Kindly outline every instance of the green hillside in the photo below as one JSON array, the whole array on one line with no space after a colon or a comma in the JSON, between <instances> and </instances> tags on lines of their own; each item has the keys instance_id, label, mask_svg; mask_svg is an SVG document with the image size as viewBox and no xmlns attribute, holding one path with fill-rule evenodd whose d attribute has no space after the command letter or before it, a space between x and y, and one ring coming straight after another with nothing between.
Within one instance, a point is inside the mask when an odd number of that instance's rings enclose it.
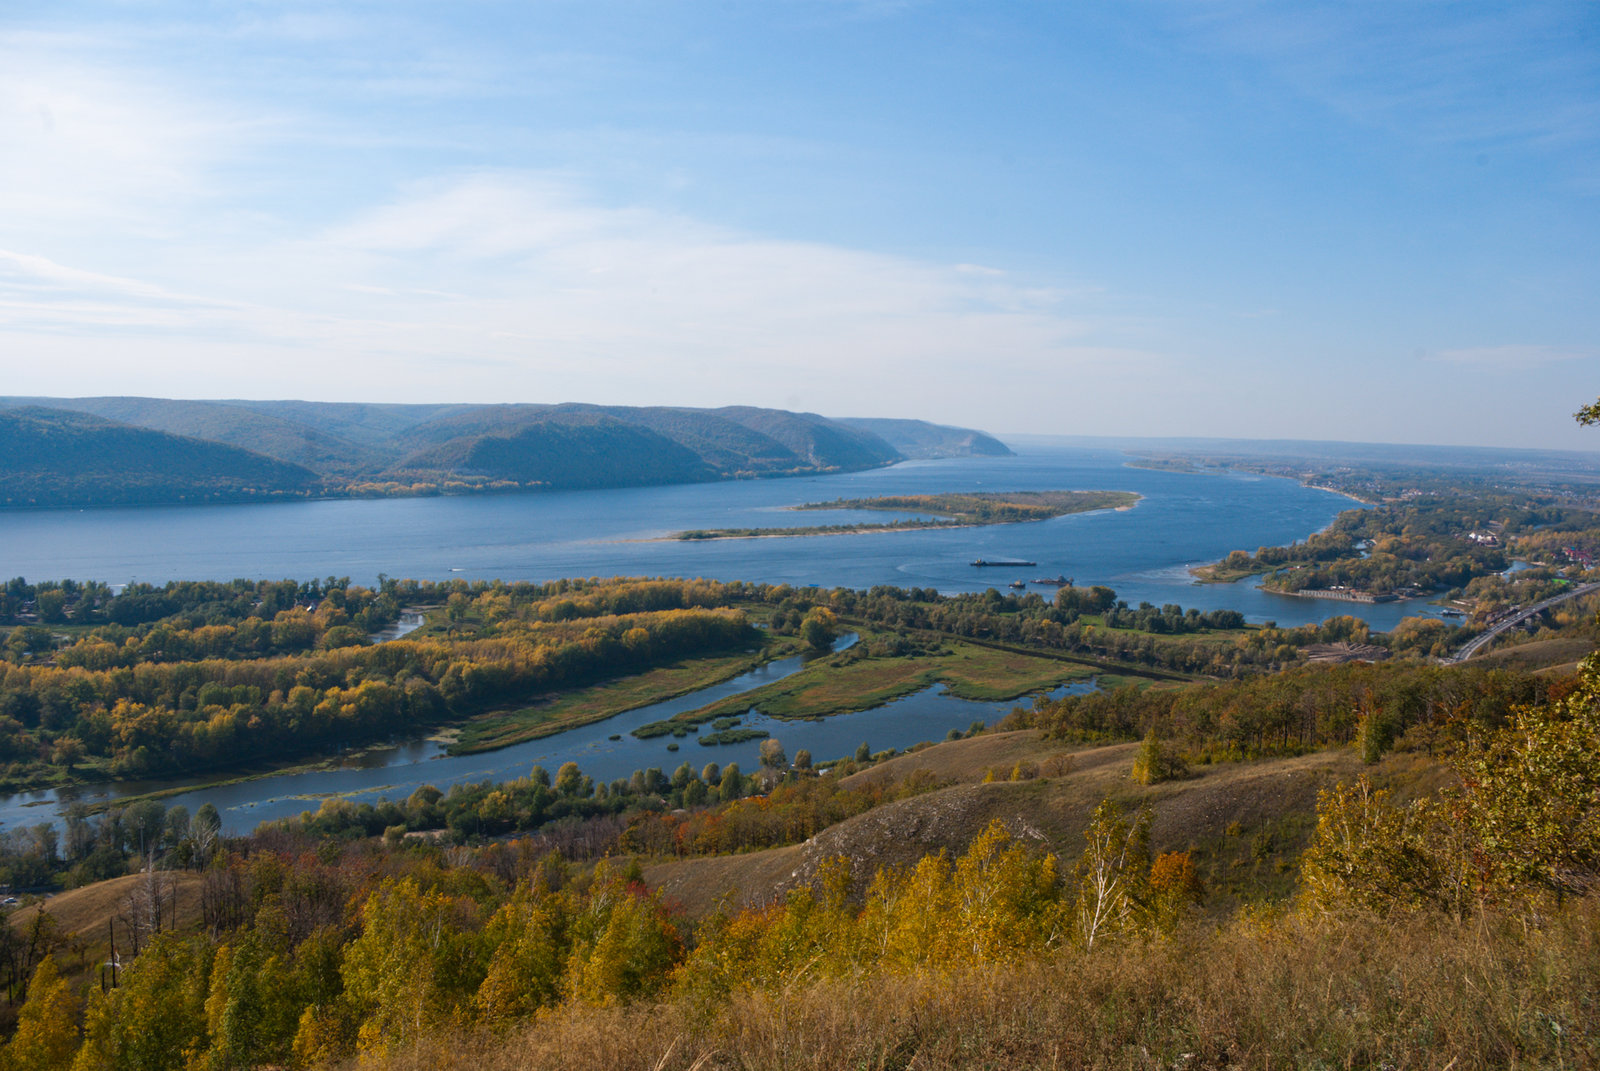
<instances>
[{"instance_id":1,"label":"green hillside","mask_svg":"<svg viewBox=\"0 0 1600 1071\"><path fill-rule=\"evenodd\" d=\"M407 458L398 468L406 474L451 473L553 488L594 488L693 482L715 479L720 474L691 450L655 432L600 414L553 414L510 433L462 437Z\"/></svg>"},{"instance_id":2,"label":"green hillside","mask_svg":"<svg viewBox=\"0 0 1600 1071\"><path fill-rule=\"evenodd\" d=\"M7 459L0 469L0 505L18 507L48 507L243 500L253 498L304 495L319 489L321 480L313 470L233 446L168 434L88 415L36 407L0 411L0 455Z\"/></svg>"},{"instance_id":3,"label":"green hillside","mask_svg":"<svg viewBox=\"0 0 1600 1071\"><path fill-rule=\"evenodd\" d=\"M874 434L813 414L747 407L724 407L715 413L775 440L810 465L820 468L858 469L891 463L903 459L897 450Z\"/></svg>"},{"instance_id":4,"label":"green hillside","mask_svg":"<svg viewBox=\"0 0 1600 1071\"><path fill-rule=\"evenodd\" d=\"M405 495L536 488L601 488L859 470L915 457L1008 453L1003 445L978 432L911 421L839 421L812 414L741 406L708 409L577 404L388 404L99 397L68 399L0 397L0 413L53 411L56 440L49 449L18 439L13 457L30 459L10 466L1 479L6 505L82 505L238 499L315 491L327 495Z\"/></svg>"}]
</instances>

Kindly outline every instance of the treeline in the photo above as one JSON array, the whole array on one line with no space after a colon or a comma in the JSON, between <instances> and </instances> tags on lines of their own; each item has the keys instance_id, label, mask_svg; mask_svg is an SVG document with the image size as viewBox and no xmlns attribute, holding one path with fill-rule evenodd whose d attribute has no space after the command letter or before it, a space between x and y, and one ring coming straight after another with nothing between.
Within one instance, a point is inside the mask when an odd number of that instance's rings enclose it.
<instances>
[{"instance_id":1,"label":"treeline","mask_svg":"<svg viewBox=\"0 0 1600 1071\"><path fill-rule=\"evenodd\" d=\"M178 613L144 625L91 625L61 649L36 650L29 626L15 629L6 641L14 662L0 664L0 762L9 763L4 780L16 785L47 776L52 768L117 777L193 772L236 763L245 755L256 761L385 738L397 732L695 655L746 647L761 640L742 612L727 607L731 586L704 582L654 581L534 585L437 585L385 580L377 592L346 584L319 585L308 592L290 582L237 591L233 601L210 597L235 591L234 586L192 585L136 593L135 597L180 604ZM396 615L400 607L443 601L444 634L369 645L365 630Z\"/></svg>"},{"instance_id":2,"label":"treeline","mask_svg":"<svg viewBox=\"0 0 1600 1071\"><path fill-rule=\"evenodd\" d=\"M911 872L853 876L839 863L825 868L815 891L801 890L774 911L720 917L696 928L638 882L636 873L604 862L588 872L505 845L456 867L424 845L400 854L347 851L333 863L260 844L207 876L205 934L156 933L110 987L89 989L78 1041L78 1011L50 959L39 965L6 1055L14 1062L48 1039L55 1059L31 1068L177 1068L198 1057L217 1067L318 1064L360 1053L378 1056L441 1029L469 1024L505 1026L562 1003L603 1005L665 995L708 1001L803 970L827 973L994 964L1060 947L1086 949L1132 931L1171 927L1200 892L1187 854L1148 858L1146 819L1126 819L1108 804L1088 832L1105 841L1138 904L1117 893L1114 913L1096 910L1107 897L1087 871L1066 879L1056 858L1014 842L999 825L982 834L960 860L931 857Z\"/></svg>"},{"instance_id":3,"label":"treeline","mask_svg":"<svg viewBox=\"0 0 1600 1071\"><path fill-rule=\"evenodd\" d=\"M221 819L215 806L205 803L192 816L184 805L167 806L149 799L91 814L81 803L67 806L61 825L49 821L12 829L0 834L0 885L13 891L42 892L81 886L127 874L131 860L152 861L168 869L205 866L220 843ZM6 929L0 927L0 951L5 948Z\"/></svg>"},{"instance_id":4,"label":"treeline","mask_svg":"<svg viewBox=\"0 0 1600 1071\"><path fill-rule=\"evenodd\" d=\"M941 787L924 771L896 783L843 788L842 781L858 770L897 754L893 749L874 753L864 742L853 755L817 769L808 750L797 751L792 764L778 740L768 740L762 750L762 767L746 773L735 763L708 762L698 770L685 761L669 775L658 768L635 770L630 777L596 782L574 762L564 763L554 776L536 764L525 777L505 782L457 783L444 792L431 785L422 786L403 801L354 802L338 798L325 799L317 810L267 824L261 828L293 835L348 839L381 836L392 844L409 835L434 834L453 844L474 844L506 835L537 836L569 858L595 858L621 852L684 856L735 852L801 842L827 826L884 803ZM981 734L985 727L977 721L969 733ZM958 739L964 734L953 730L946 739Z\"/></svg>"},{"instance_id":5,"label":"treeline","mask_svg":"<svg viewBox=\"0 0 1600 1071\"><path fill-rule=\"evenodd\" d=\"M865 592L834 592L829 603L839 614L898 629L929 631L1125 662L1180 672L1227 677L1265 669L1298 658L1298 646L1369 636L1366 624L1348 616L1333 617L1322 625L1287 629L1267 628L1246 630L1243 615L1231 610L1203 612L1170 604L1158 608L1146 602L1132 608L1106 586L1082 587L1063 586L1050 603L1034 592L1008 597L991 588L984 593L943 596L930 590L877 586ZM1202 636L1223 631L1238 633L1223 644Z\"/></svg>"},{"instance_id":6,"label":"treeline","mask_svg":"<svg viewBox=\"0 0 1600 1071\"><path fill-rule=\"evenodd\" d=\"M1006 728L1039 727L1051 738L1081 741L1131 740L1155 734L1202 762L1296 752L1359 741L1371 760L1404 738L1407 746L1433 751L1458 745L1470 732L1497 729L1515 708L1547 701L1568 687L1551 679L1516 670L1387 662L1294 668L1274 675L1214 684L1197 684L1171 689L1125 688L1036 701L1030 709L1019 708L1002 723Z\"/></svg>"},{"instance_id":7,"label":"treeline","mask_svg":"<svg viewBox=\"0 0 1600 1071\"><path fill-rule=\"evenodd\" d=\"M547 620L705 606L725 606L737 598L760 597L767 587L699 580L621 579L560 580L547 583L457 580L440 582L393 579L381 575L376 590L352 584L349 577L303 580L172 581L160 587L135 582L115 593L105 583L67 580L32 583L18 576L0 588L0 623L135 627L160 622L177 628L273 621L278 613L297 610L316 611L326 603L343 612L351 623L375 632L393 623L402 608L449 603L463 619L465 607L474 603L498 620L511 615L523 620ZM126 636L112 631L101 636Z\"/></svg>"},{"instance_id":8,"label":"treeline","mask_svg":"<svg viewBox=\"0 0 1600 1071\"><path fill-rule=\"evenodd\" d=\"M291 834L346 838L384 835L391 840L409 833L448 832L451 842L462 843L514 833L536 833L548 825L602 819L634 812L709 806L740 799L769 787L772 777L743 773L737 764L708 763L699 773L685 762L670 777L657 768L637 770L629 777L600 782L582 773L576 762L562 764L554 778L541 766L534 766L527 777L505 782L457 783L445 793L430 785L421 786L405 800L358 804L339 798L327 798L316 810L270 824ZM614 849L622 826L617 826L602 848Z\"/></svg>"},{"instance_id":9,"label":"treeline","mask_svg":"<svg viewBox=\"0 0 1600 1071\"><path fill-rule=\"evenodd\" d=\"M1130 492L1108 491L1048 491L1042 492L950 493L890 496L855 499L838 499L831 502L808 503L796 508L804 510L831 510L842 509L920 512L942 515L965 524L997 524L1044 520L1070 513L1129 506L1137 502L1139 496Z\"/></svg>"}]
</instances>

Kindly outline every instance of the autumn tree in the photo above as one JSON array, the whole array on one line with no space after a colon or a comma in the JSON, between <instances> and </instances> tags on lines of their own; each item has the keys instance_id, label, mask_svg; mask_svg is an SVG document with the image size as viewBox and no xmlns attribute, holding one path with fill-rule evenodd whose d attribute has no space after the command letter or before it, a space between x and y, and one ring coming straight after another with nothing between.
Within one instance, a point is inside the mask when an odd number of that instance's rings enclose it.
<instances>
[{"instance_id":1,"label":"autumn tree","mask_svg":"<svg viewBox=\"0 0 1600 1071\"><path fill-rule=\"evenodd\" d=\"M474 997L474 1007L480 1018L494 1025L529 1016L539 1008L556 1002L559 998L568 949L572 907L567 896L537 892L524 881L492 917L484 929L485 943L493 949L483 981Z\"/></svg>"},{"instance_id":2,"label":"autumn tree","mask_svg":"<svg viewBox=\"0 0 1600 1071\"><path fill-rule=\"evenodd\" d=\"M1388 791L1375 789L1364 776L1353 784L1343 783L1319 793L1316 828L1301 863L1301 905L1315 914L1357 908L1384 914L1396 907L1416 907L1428 900L1435 886L1432 863L1409 811L1392 803Z\"/></svg>"},{"instance_id":3,"label":"autumn tree","mask_svg":"<svg viewBox=\"0 0 1600 1071\"><path fill-rule=\"evenodd\" d=\"M1181 757L1159 738L1156 729L1152 726L1147 733L1134 760L1131 773L1132 779L1137 783L1147 785L1180 778L1188 774L1188 769Z\"/></svg>"},{"instance_id":4,"label":"autumn tree","mask_svg":"<svg viewBox=\"0 0 1600 1071\"><path fill-rule=\"evenodd\" d=\"M389 878L369 895L362 911L362 932L346 949L341 971L347 1001L360 1024L357 1043L364 1052L383 1052L447 1024L464 1021L466 1011L483 978L481 947L472 919L475 907L469 900L454 898L437 891L423 891L413 878L396 881Z\"/></svg>"},{"instance_id":5,"label":"autumn tree","mask_svg":"<svg viewBox=\"0 0 1600 1071\"><path fill-rule=\"evenodd\" d=\"M0 1054L0 1067L7 1071L67 1071L78 1048L77 1003L66 982L60 977L53 956L46 956L38 965L28 986L26 999L19 1012L16 1032Z\"/></svg>"},{"instance_id":6,"label":"autumn tree","mask_svg":"<svg viewBox=\"0 0 1600 1071\"><path fill-rule=\"evenodd\" d=\"M1147 894L1150 812L1142 810L1130 821L1119 806L1108 799L1097 806L1085 831L1085 848L1075 869L1076 898L1074 933L1086 950L1105 937L1134 928Z\"/></svg>"},{"instance_id":7,"label":"autumn tree","mask_svg":"<svg viewBox=\"0 0 1600 1071\"><path fill-rule=\"evenodd\" d=\"M765 768L773 770L780 770L789 764L783 744L775 738L770 737L761 741L759 748L759 762Z\"/></svg>"},{"instance_id":8,"label":"autumn tree","mask_svg":"<svg viewBox=\"0 0 1600 1071\"><path fill-rule=\"evenodd\" d=\"M573 950L569 959L566 983L568 992L577 1000L597 1004L611 1004L651 994L663 986L681 957L682 939L668 918L657 894L647 892L642 885L625 882L622 876L603 864L596 871L594 889L573 923Z\"/></svg>"},{"instance_id":9,"label":"autumn tree","mask_svg":"<svg viewBox=\"0 0 1600 1071\"><path fill-rule=\"evenodd\" d=\"M811 609L802 620L799 632L801 638L813 652L829 651L838 634L838 621L836 616L829 608L817 606Z\"/></svg>"},{"instance_id":10,"label":"autumn tree","mask_svg":"<svg viewBox=\"0 0 1600 1071\"><path fill-rule=\"evenodd\" d=\"M190 1057L205 1050L207 1041L206 1005L211 951L198 939L181 937L169 931L155 936L134 961L121 972L121 985L105 995L91 988L86 1016L84 1043L73 1066L82 1071L141 1071L183 1067Z\"/></svg>"}]
</instances>

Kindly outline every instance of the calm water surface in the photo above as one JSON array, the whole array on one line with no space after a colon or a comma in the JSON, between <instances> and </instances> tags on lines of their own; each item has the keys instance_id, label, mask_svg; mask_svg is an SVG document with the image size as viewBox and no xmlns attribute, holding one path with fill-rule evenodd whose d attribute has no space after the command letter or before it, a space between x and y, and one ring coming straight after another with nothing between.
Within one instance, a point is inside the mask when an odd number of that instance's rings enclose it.
<instances>
[{"instance_id":1,"label":"calm water surface","mask_svg":"<svg viewBox=\"0 0 1600 1071\"><path fill-rule=\"evenodd\" d=\"M280 774L235 784L200 788L162 800L165 805L183 804L192 812L208 801L218 807L228 834L246 833L262 821L296 815L332 795L372 803L383 797L400 801L426 783L445 790L456 783L499 782L526 776L535 764L553 774L566 761L577 761L586 774L605 781L628 777L635 770L658 767L668 774L686 760L697 772L706 762L737 763L747 772L758 768L759 739L723 746L700 746L697 736L636 739L630 733L634 728L781 680L802 668L801 657L778 660L718 685L549 737L486 753L452 757L434 740L417 739L352 755L338 768ZM940 685L867 711L811 721L783 721L756 714L745 714L741 726L764 730L782 742L791 758L798 749L809 749L819 761L849 755L863 742L876 751L943 739L951 729L967 729L973 721L995 722L1015 705L1010 702L975 702L958 699ZM134 781L71 790L21 794L0 801L0 820L10 827L54 819L62 807L75 800L92 803L200 782L176 780ZM1064 685L1051 693L1056 696L1093 690L1092 680ZM851 634L835 644L837 650L855 641Z\"/></svg>"},{"instance_id":2,"label":"calm water surface","mask_svg":"<svg viewBox=\"0 0 1600 1071\"><path fill-rule=\"evenodd\" d=\"M1351 611L1386 629L1406 614L1403 605L1367 607L1263 593L1250 584L1195 586L1186 570L1237 549L1292 542L1325 527L1352 499L1285 480L1241 474L1187 474L1130 468L1120 451L1028 445L1020 457L914 461L863 473L669 487L496 496L0 513L0 570L9 576L162 583L168 580L348 576L370 585L380 573L398 577L528 580L617 575L681 576L864 588L883 583L972 592L1035 576L1065 574L1081 585L1107 584L1129 601L1242 610L1250 620L1297 624ZM785 507L811 501L892 494L1057 489L1131 490L1145 497L1135 510L1074 515L1037 523L969 529L715 541L662 540L673 532L695 528L792 526L816 515L797 516ZM1038 567L1014 570L972 568L978 557L1032 559ZM881 518L883 514L826 514L828 522Z\"/></svg>"},{"instance_id":3,"label":"calm water surface","mask_svg":"<svg viewBox=\"0 0 1600 1071\"><path fill-rule=\"evenodd\" d=\"M1250 621L1295 625L1350 612L1385 630L1418 608L1402 603L1373 606L1275 595L1247 583L1196 586L1186 570L1236 549L1290 543L1323 528L1353 500L1286 480L1231 473L1186 474L1131 468L1119 451L1029 444L1015 457L915 461L863 473L671 487L503 496L0 513L0 572L7 576L160 583L170 580L347 576L371 584L379 574L426 579L546 580L578 576L651 575L865 588L880 584L971 592L1059 572L1081 585L1106 584L1128 601L1241 610ZM341 770L285 775L177 796L191 811L208 799L219 807L231 832L311 807L325 795L403 798L419 785L520 777L536 762L552 770L570 758L599 780L627 776L635 769L734 761L753 769L758 743L704 748L692 738L636 741L627 730L764 684L800 668L788 659L708 690L557 736L479 756L447 758L436 743L415 739L364 753ZM686 542L660 538L687 528L788 527L806 521L785 508L805 502L895 494L1061 489L1130 490L1145 496L1135 509L1074 515L1038 523L936 531ZM851 753L859 743L900 748L1003 715L1013 704L968 703L934 689L872 710L811 723L777 723L750 716L745 723L777 735L791 754L804 747L820 759ZM0 822L13 826L52 819L65 798L46 792L0 800ZM183 782L121 784L84 790L85 800L121 797ZM973 568L974 558L1035 560L1026 568ZM878 519L882 514L827 514L828 523Z\"/></svg>"}]
</instances>

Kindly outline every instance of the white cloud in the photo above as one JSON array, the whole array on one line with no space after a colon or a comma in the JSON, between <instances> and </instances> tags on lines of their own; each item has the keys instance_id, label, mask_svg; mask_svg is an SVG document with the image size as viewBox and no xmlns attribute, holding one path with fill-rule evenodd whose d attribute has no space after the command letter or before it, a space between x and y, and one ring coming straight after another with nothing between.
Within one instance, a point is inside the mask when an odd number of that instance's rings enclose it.
<instances>
[{"instance_id":1,"label":"white cloud","mask_svg":"<svg viewBox=\"0 0 1600 1071\"><path fill-rule=\"evenodd\" d=\"M1073 314L1068 291L999 272L922 262L820 244L764 238L648 210L596 206L568 184L544 175L498 172L430 184L319 232L243 249L190 243L163 249L151 268L172 286L99 273L20 252L0 256L0 322L10 326L8 352L44 358L58 379L28 389L63 394L125 368L130 353L161 353L141 368L139 392L194 395L327 394L310 384L346 383L354 396L494 400L778 404L780 394L812 409L942 415L1005 410L1021 382L1073 378L1085 395L1148 378L1161 358L1105 339L1098 323Z\"/></svg>"},{"instance_id":2,"label":"white cloud","mask_svg":"<svg viewBox=\"0 0 1600 1071\"><path fill-rule=\"evenodd\" d=\"M94 228L116 228L107 238L166 232L173 220L171 207L211 195L206 173L218 157L238 140L239 125L148 79L121 76L108 66L82 61L56 39L13 35L0 39L0 145L0 203L6 204L6 231L49 235L63 229L82 234Z\"/></svg>"}]
</instances>

